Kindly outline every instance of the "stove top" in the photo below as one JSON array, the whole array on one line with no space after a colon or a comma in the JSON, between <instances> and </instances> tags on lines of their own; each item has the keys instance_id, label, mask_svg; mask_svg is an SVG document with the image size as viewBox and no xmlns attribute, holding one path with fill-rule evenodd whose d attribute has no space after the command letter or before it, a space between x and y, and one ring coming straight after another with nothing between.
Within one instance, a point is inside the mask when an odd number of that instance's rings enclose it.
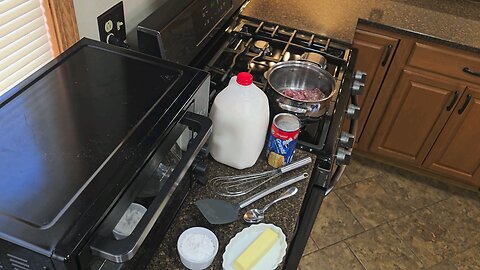
<instances>
[{"instance_id":1,"label":"stove top","mask_svg":"<svg viewBox=\"0 0 480 270\"><path fill-rule=\"evenodd\" d=\"M210 73L211 77L210 99L212 103L216 95L228 85L230 78L243 71L248 71L253 75L255 84L261 89L265 89L267 85L267 80L265 75L269 68L280 62L292 60L305 60L315 62L326 67L325 68L336 80L337 95L333 97L331 102L335 103L340 92L351 55L351 50L349 45L320 35L260 20L242 15L239 15L237 19L229 26L225 32L223 44L211 50L215 52L210 56L208 62L201 67ZM335 106L330 106L330 110L324 117L312 119L303 118L304 128L299 138L322 149L326 139L328 127Z\"/></svg>"},{"instance_id":2,"label":"stove top","mask_svg":"<svg viewBox=\"0 0 480 270\"><path fill-rule=\"evenodd\" d=\"M266 83L264 74L269 68L279 62L293 60L300 60L309 54L319 54L325 58L327 62L327 70L338 80L342 80L344 71L350 54L350 49L347 45L316 34L279 25L244 16L239 16L238 20L227 30L229 36L218 52L207 65L207 68L211 74L215 90L219 90L223 89L224 83L228 84L228 79L242 71L250 71L254 77L255 83L262 88Z\"/></svg>"}]
</instances>

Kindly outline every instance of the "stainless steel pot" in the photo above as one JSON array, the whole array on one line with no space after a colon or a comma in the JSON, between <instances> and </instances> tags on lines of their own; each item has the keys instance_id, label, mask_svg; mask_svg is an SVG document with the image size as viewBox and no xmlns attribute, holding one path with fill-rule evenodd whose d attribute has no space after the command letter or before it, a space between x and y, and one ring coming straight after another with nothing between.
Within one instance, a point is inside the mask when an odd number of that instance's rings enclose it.
<instances>
[{"instance_id":1,"label":"stainless steel pot","mask_svg":"<svg viewBox=\"0 0 480 270\"><path fill-rule=\"evenodd\" d=\"M328 110L331 100L335 93L335 80L331 74L316 64L303 61L288 61L279 63L272 67L267 73L267 78L269 86L267 88L269 98L271 98L271 105L278 107L282 110L290 112L300 116L312 117L315 118L324 115ZM313 101L309 101L297 100L284 95L282 91L288 89L295 91L318 88L326 95L324 99Z\"/></svg>"}]
</instances>

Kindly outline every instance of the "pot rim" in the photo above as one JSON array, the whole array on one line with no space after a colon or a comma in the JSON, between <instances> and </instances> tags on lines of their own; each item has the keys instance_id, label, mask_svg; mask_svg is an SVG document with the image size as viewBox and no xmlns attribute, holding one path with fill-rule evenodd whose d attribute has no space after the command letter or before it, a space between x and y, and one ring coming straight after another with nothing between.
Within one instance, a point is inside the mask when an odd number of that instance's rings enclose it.
<instances>
[{"instance_id":1,"label":"pot rim","mask_svg":"<svg viewBox=\"0 0 480 270\"><path fill-rule=\"evenodd\" d=\"M335 87L335 79L329 72L322 68L317 64L304 61L293 60L291 61L287 61L278 63L270 68L267 72L267 78L268 86L274 90L278 94L286 98L297 102L310 103L319 103L330 100L337 91ZM331 80L332 84L332 90L330 94L322 99L313 101L301 100L289 97L285 95L280 91L271 85L270 81L270 77L273 72L278 69L286 66L303 66L312 69L317 70L329 80Z\"/></svg>"}]
</instances>

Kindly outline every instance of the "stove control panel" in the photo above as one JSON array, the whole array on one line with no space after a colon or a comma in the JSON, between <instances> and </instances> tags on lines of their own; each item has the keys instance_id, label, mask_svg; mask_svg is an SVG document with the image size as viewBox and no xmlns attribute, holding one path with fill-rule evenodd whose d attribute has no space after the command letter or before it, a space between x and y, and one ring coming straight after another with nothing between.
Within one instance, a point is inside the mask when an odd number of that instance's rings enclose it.
<instances>
[{"instance_id":1,"label":"stove control panel","mask_svg":"<svg viewBox=\"0 0 480 270\"><path fill-rule=\"evenodd\" d=\"M196 1L189 7L191 19L190 23L194 24L192 28L195 30L195 34L197 38L197 43L200 43L205 36L210 32L220 20L232 7L232 0L199 0L201 1Z\"/></svg>"},{"instance_id":2,"label":"stove control panel","mask_svg":"<svg viewBox=\"0 0 480 270\"><path fill-rule=\"evenodd\" d=\"M197 25L210 29L215 26L215 25L219 20L232 6L232 0L207 0L205 1L198 1L198 10L202 12L197 13L198 18Z\"/></svg>"},{"instance_id":3,"label":"stove control panel","mask_svg":"<svg viewBox=\"0 0 480 270\"><path fill-rule=\"evenodd\" d=\"M237 0L179 0L175 1L167 1L165 8L158 9L138 25L138 45L141 52L153 55L178 63L188 65L194 57L196 57L212 37L219 31L222 24L227 18L241 3ZM171 15L177 11L178 9L179 14ZM185 6L185 1L191 3Z\"/></svg>"}]
</instances>

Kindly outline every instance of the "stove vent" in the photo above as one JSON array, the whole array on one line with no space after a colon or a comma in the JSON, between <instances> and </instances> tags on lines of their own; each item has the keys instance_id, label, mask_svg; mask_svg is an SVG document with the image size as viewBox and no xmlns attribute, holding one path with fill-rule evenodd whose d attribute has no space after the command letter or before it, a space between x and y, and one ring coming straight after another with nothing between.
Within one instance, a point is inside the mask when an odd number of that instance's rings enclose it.
<instances>
[{"instance_id":1,"label":"stove vent","mask_svg":"<svg viewBox=\"0 0 480 270\"><path fill-rule=\"evenodd\" d=\"M7 256L11 266L13 270L29 270L31 269L29 264L27 260L11 254L7 253ZM0 269L2 269L1 267Z\"/></svg>"}]
</instances>

